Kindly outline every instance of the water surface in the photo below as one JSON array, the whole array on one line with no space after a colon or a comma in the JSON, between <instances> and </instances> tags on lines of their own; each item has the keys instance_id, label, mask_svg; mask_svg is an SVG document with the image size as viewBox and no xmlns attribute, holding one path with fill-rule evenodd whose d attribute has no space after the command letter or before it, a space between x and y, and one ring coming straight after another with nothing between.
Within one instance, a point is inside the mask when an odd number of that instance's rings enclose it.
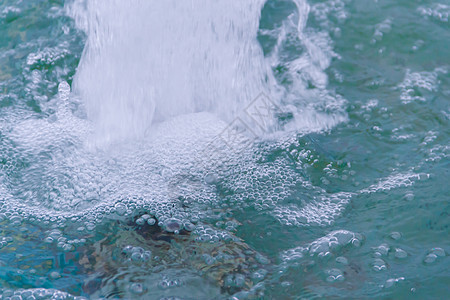
<instances>
[{"instance_id":1,"label":"water surface","mask_svg":"<svg viewBox=\"0 0 450 300\"><path fill-rule=\"evenodd\" d=\"M7 1L0 3L0 286L3 299L125 298L131 299L317 299L326 298L445 299L449 281L449 200L448 196L450 88L448 49L450 45L449 19L450 5L447 1L360 1L340 0L211 2L198 0L191 3L148 1Z\"/></svg>"}]
</instances>

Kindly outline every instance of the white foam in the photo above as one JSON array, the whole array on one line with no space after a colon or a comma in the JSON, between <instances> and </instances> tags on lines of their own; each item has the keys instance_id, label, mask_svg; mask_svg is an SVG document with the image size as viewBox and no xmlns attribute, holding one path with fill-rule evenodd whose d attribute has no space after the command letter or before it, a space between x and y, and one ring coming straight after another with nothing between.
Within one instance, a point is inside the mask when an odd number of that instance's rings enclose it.
<instances>
[{"instance_id":1,"label":"white foam","mask_svg":"<svg viewBox=\"0 0 450 300\"><path fill-rule=\"evenodd\" d=\"M33 162L27 167L19 171L19 175L10 181L10 188L13 192L14 198L9 201L8 206L20 205L22 210L39 216L51 214L69 216L82 216L98 209L117 205L136 197L134 205L155 204L162 207L166 203L176 200L171 189L180 174L184 174L194 167L201 173L201 167L192 165L207 146L220 132L226 126L212 115L204 113L192 115L185 115L157 125L142 141L131 144L116 144L106 151L93 151L83 146L84 131L68 130L78 128L79 122L70 123L75 117L51 123L47 120L27 120L18 124L10 136L14 142ZM36 131L40 133L36 135L30 134Z\"/></svg>"}]
</instances>

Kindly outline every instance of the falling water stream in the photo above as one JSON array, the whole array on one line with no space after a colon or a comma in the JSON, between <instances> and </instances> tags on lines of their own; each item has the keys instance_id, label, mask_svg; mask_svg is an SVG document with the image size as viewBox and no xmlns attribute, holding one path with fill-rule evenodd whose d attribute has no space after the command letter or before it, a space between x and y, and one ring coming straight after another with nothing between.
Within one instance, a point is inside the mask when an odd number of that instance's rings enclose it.
<instances>
[{"instance_id":1,"label":"falling water stream","mask_svg":"<svg viewBox=\"0 0 450 300\"><path fill-rule=\"evenodd\" d=\"M449 5L432 1L374 1L366 4L349 0L300 0L184 1L122 0L20 1L4 0L0 7L0 299L225 299L408 298L442 299L448 280L448 162L450 77L447 53Z\"/></svg>"}]
</instances>

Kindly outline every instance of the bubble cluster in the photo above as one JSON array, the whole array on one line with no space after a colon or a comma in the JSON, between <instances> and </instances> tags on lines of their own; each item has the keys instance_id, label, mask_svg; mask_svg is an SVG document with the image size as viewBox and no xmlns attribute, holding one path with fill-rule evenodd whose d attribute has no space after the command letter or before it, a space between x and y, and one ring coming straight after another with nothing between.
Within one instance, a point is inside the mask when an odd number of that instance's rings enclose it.
<instances>
[{"instance_id":1,"label":"bubble cluster","mask_svg":"<svg viewBox=\"0 0 450 300\"><path fill-rule=\"evenodd\" d=\"M407 70L403 82L398 85L398 89L401 91L400 98L404 104L416 101L426 101L430 99L430 92L434 92L438 90L438 76L441 74L446 74L448 71L444 68L437 68L433 71L429 72L425 71L419 72L412 72L409 70Z\"/></svg>"},{"instance_id":2,"label":"bubble cluster","mask_svg":"<svg viewBox=\"0 0 450 300\"><path fill-rule=\"evenodd\" d=\"M36 69L42 67L46 65L52 65L56 64L60 60L64 59L70 52L69 50L61 45L62 46L50 48L46 48L34 53L30 53L27 57L27 61L26 62L30 69Z\"/></svg>"},{"instance_id":3,"label":"bubble cluster","mask_svg":"<svg viewBox=\"0 0 450 300\"><path fill-rule=\"evenodd\" d=\"M372 38L371 43L375 44L377 42L381 41L384 35L390 32L392 27L392 21L389 19L387 19L382 22L378 24L375 26L375 30Z\"/></svg>"},{"instance_id":4,"label":"bubble cluster","mask_svg":"<svg viewBox=\"0 0 450 300\"><path fill-rule=\"evenodd\" d=\"M377 272L386 270L387 268L387 264L383 259L379 258L375 258L371 264L373 270Z\"/></svg>"},{"instance_id":5,"label":"bubble cluster","mask_svg":"<svg viewBox=\"0 0 450 300\"><path fill-rule=\"evenodd\" d=\"M11 223L16 224L20 219L50 226L75 228L81 232L91 232L106 219L124 219L136 216L143 211L151 212L149 219L142 217L135 221L138 226L158 224L167 232L195 231L197 221L212 216L215 208L252 206L273 215L285 225L302 226L313 224L330 224L343 210L349 199L347 194L331 194L312 185L296 171L286 168L288 161L259 163L273 148L282 145L284 141L269 146L250 140L250 144L228 146L223 132L228 125L212 114L204 113L184 115L155 124L138 141L130 139L110 147L96 140L95 127L82 101L75 95L71 95L70 78L66 77L69 69L60 66L74 57L70 45L80 37L67 41L71 29L66 26L57 33L64 36L63 43L43 46L37 51L29 51L23 62L25 74L28 82L26 90L37 102L41 111L35 115L12 117L5 123L9 130L1 131L0 156L5 155L6 164L0 164L1 213L7 213ZM328 36L311 32L303 32L303 28L291 27L297 34L296 38L304 47L316 51L305 51L291 67L293 76L304 74L305 78L297 78L301 87L291 87L299 93L311 82L320 87L327 86L325 70L334 55ZM292 127L306 132L328 129L345 119L344 100L321 88L312 93L309 119L303 111L300 119L306 122ZM65 251L73 251L79 243L49 236L44 239L49 244L54 242ZM306 189L295 205L285 205L300 184ZM308 4L299 2L295 12L307 18ZM214 240L218 238L200 234L202 240ZM69 9L73 13L78 10L75 4ZM308 67L302 68L302 61L308 61ZM235 230L236 226L231 224L226 230ZM313 194L306 199L301 198L309 192ZM338 111L339 117L328 117ZM323 103L317 105L317 99L323 99ZM331 167L328 175L334 176ZM48 76L56 73L56 78ZM310 53L322 53L316 56ZM225 235L219 239L228 239ZM320 110L320 117L315 113Z\"/></svg>"},{"instance_id":6,"label":"bubble cluster","mask_svg":"<svg viewBox=\"0 0 450 300\"><path fill-rule=\"evenodd\" d=\"M386 244L381 244L381 245L377 247L373 247L372 249L374 252L374 256L377 257L388 256L389 250L390 252L390 247Z\"/></svg>"},{"instance_id":7,"label":"bubble cluster","mask_svg":"<svg viewBox=\"0 0 450 300\"><path fill-rule=\"evenodd\" d=\"M204 243L216 243L220 241L224 241L226 242L233 241L237 241L237 238L234 236L229 232L225 230L220 230L212 228L212 227L205 224L202 224L197 226L197 227L192 233L195 238L196 241Z\"/></svg>"},{"instance_id":8,"label":"bubble cluster","mask_svg":"<svg viewBox=\"0 0 450 300\"><path fill-rule=\"evenodd\" d=\"M429 250L428 253L423 260L425 264L430 264L434 263L439 259L446 256L447 255L444 249L437 247Z\"/></svg>"},{"instance_id":9,"label":"bubble cluster","mask_svg":"<svg viewBox=\"0 0 450 300\"><path fill-rule=\"evenodd\" d=\"M169 231L194 230L193 220L202 215L185 212L193 205L199 204L191 199L189 204L184 198L191 194L198 185L206 186L197 196L208 200L207 204L214 199L214 187L208 187L200 178L203 171L199 169L198 182L187 182L179 175L191 167L190 162L180 160L187 154L180 150L158 153L160 146L153 144L152 149L144 150L148 145L144 142L140 149L126 153L128 146L124 145L124 149L110 153L104 153L83 148L66 148L66 143L75 144L80 147L85 128L76 124L69 125L78 129L73 131L57 130L65 127L64 123L71 123L76 117L63 118L60 123L50 123L44 120L28 121L17 126L11 138L17 143L26 143L30 157L42 155L43 151L48 151L49 159L33 159L34 163L24 169L15 169L18 176L13 179L6 178L6 184L2 181L0 188L5 190L1 197L7 197L8 201L3 202L2 211L8 214L9 221L16 224L24 218L47 224L56 223L62 226L68 222L80 223L82 230L93 230L96 223L100 222L106 217L115 215L121 217L131 216L141 210L151 211L153 216L157 217L163 227ZM165 169L166 163L170 165L179 165L179 169L168 178L161 176L158 169ZM143 217L137 221L138 225L145 221L150 225L156 223L154 217ZM60 86L60 98L66 97L68 85L63 82ZM39 136L29 134L28 130L42 125ZM203 143L198 143L198 147L205 147L208 139L204 138ZM192 134L176 132L185 139ZM56 183L50 187L49 182ZM44 150L51 145L52 149ZM20 194L18 190L27 192ZM203 122L209 122L207 117ZM178 145L184 148L184 143ZM199 150L189 149L194 152ZM159 143L165 143L163 139Z\"/></svg>"},{"instance_id":10,"label":"bubble cluster","mask_svg":"<svg viewBox=\"0 0 450 300\"><path fill-rule=\"evenodd\" d=\"M423 198L419 190L409 188L417 181L430 178L431 171L416 172L416 168L404 171L398 168L380 171L393 172L366 188L354 193L334 183L353 179L358 166L351 166L360 153L322 153L319 144L306 147L303 142L311 137L304 133L327 131L346 119L346 100L327 89L329 73L341 83L348 78L335 69L325 71L339 55L332 49L349 15L348 1L333 0L312 4L308 21L309 4L301 0L287 3L287 14L270 28L260 26L260 37L275 41L263 50L269 64L277 73L276 80L282 81L286 104L280 118L281 133L253 136L250 129L237 139L249 142L244 145L232 144L224 132L230 126L215 115L201 112L169 119L164 116L204 110L218 98L228 117L237 107L227 110L226 93L215 92L217 97L199 99L195 106L188 102L168 112L170 105L158 107L154 124L139 128L139 140L125 139L114 145L104 144L95 132L97 124L90 123L95 117L71 91L74 67L66 62L74 58L71 38L27 40L34 36L42 36L33 30L13 33L7 43L14 44L15 50L0 54L0 98L0 220L2 227L0 247L8 262L0 261L0 265L13 270L3 276L14 278L17 287L31 277L30 286L64 286L73 279L71 271L76 268L78 278L87 279L82 288L94 298L157 298L155 294L171 295L173 300L193 286L202 288L188 295L194 299L208 299L225 292L236 298L265 298L257 293L275 286L290 290L328 287L323 296L335 287L355 289L358 281L388 288L405 279L401 277L385 280L393 275L400 276L416 257L422 263L419 267L432 273L448 255L443 248L435 248L416 254L416 246L403 245L412 238L403 238L400 232L379 236L390 244L382 244L372 237L379 228L367 230L371 238L366 242L359 233L327 227L341 215L356 194L373 205L373 192L383 198L390 191L402 201L414 205ZM142 87L138 72L117 86L111 83L115 73L106 73L86 82L96 101L104 103L121 89L126 99L135 99L134 105L124 106L138 110L138 117L146 117L141 100L152 100L149 86ZM440 89L443 67L427 72L409 70L397 89L406 109L414 106L413 101L429 101ZM2 298L21 299L80 299L55 290L38 289L26 290L1 289ZM435 144L444 141L437 128L416 144L431 162L445 159L449 147ZM361 106L361 118L369 122L379 117L386 119L395 113L383 106L384 98L370 100ZM419 7L419 14L447 23L446 6L432 4ZM282 240L286 248L297 247L296 233L308 243L281 253L281 264L270 246L272 239ZM188 98L196 99L203 89L216 90L216 85L209 86L200 80L194 84L180 85L181 90L190 91ZM268 257L254 250L248 233L267 233L268 241L261 241L261 248L269 248ZM7 6L0 14L0 22L21 21L21 9ZM392 28L391 18L375 25L373 40L379 42ZM52 24L58 36L74 32L70 24L55 18ZM173 89L173 82L161 79L164 84L155 88L173 91L164 101L170 98L179 104L179 90ZM370 124L369 133L379 136L388 132L389 124ZM131 54L118 64L104 64L113 68L136 63ZM398 140L421 139L420 134L395 136ZM378 79L363 87L377 88L386 82ZM364 201L356 202L356 214L365 212ZM348 149L345 138L339 147L331 147L330 152ZM87 59L79 66L98 71ZM269 10L284 1L265 1ZM408 191L399 195L392 189L405 186ZM194 73L212 78L209 73L199 69ZM109 20L112 26L121 25L114 18ZM320 141L334 138L319 134ZM34 233L22 230L35 225ZM249 246L237 236L249 238ZM261 217L254 221L246 212ZM107 105L100 108L110 116ZM168 71L180 81L186 79ZM358 248L367 243L373 249ZM180 72L190 74L189 66ZM59 14L53 7L48 14ZM132 52L139 51L140 47L130 47ZM113 128L122 122L105 125ZM340 224L350 221L345 215ZM293 226L309 228L297 231ZM104 93L95 94L98 86ZM305 29L307 22L315 27ZM419 39L414 45L423 46Z\"/></svg>"},{"instance_id":11,"label":"bubble cluster","mask_svg":"<svg viewBox=\"0 0 450 300\"><path fill-rule=\"evenodd\" d=\"M450 6L445 4L437 3L432 3L431 5L427 6L421 6L417 8L417 10L422 16L427 17L431 17L438 20L442 22L448 22L450 13Z\"/></svg>"},{"instance_id":12,"label":"bubble cluster","mask_svg":"<svg viewBox=\"0 0 450 300\"><path fill-rule=\"evenodd\" d=\"M329 269L331 270L326 270L325 273L327 277L326 276L326 281L332 283L330 282L340 281L344 281L345 279L343 272L339 269Z\"/></svg>"},{"instance_id":13,"label":"bubble cluster","mask_svg":"<svg viewBox=\"0 0 450 300\"><path fill-rule=\"evenodd\" d=\"M345 265L349 264L348 263L348 259L342 256L338 256L340 257L337 257L335 261L340 264Z\"/></svg>"},{"instance_id":14,"label":"bubble cluster","mask_svg":"<svg viewBox=\"0 0 450 300\"><path fill-rule=\"evenodd\" d=\"M152 252L148 250L145 250L141 247L134 247L130 245L128 245L122 249L122 254L124 254L128 262L139 263L145 262L149 261L152 257Z\"/></svg>"},{"instance_id":15,"label":"bubble cluster","mask_svg":"<svg viewBox=\"0 0 450 300\"><path fill-rule=\"evenodd\" d=\"M0 289L0 294L4 299L19 300L32 300L36 299L49 300L87 300L87 298L79 296L74 296L65 292L60 291L55 289L36 288L34 289L20 289L16 290L4 289Z\"/></svg>"},{"instance_id":16,"label":"bubble cluster","mask_svg":"<svg viewBox=\"0 0 450 300\"><path fill-rule=\"evenodd\" d=\"M313 257L325 258L339 253L342 248L350 246L353 247L360 247L363 242L363 236L358 233L353 232L345 230L338 230L330 233L325 236L318 239L309 244L307 247L299 247L285 251L282 255L283 260L287 261L294 260L308 256Z\"/></svg>"},{"instance_id":17,"label":"bubble cluster","mask_svg":"<svg viewBox=\"0 0 450 300\"><path fill-rule=\"evenodd\" d=\"M311 13L318 22L320 23L321 27L328 28L332 27L333 24L331 20L337 19L338 23L342 24L349 16L349 14L345 7L345 1L339 0L329 0L324 2L315 4L311 6Z\"/></svg>"},{"instance_id":18,"label":"bubble cluster","mask_svg":"<svg viewBox=\"0 0 450 300\"><path fill-rule=\"evenodd\" d=\"M148 214L144 214L135 221L136 224L141 226L145 224L149 224L147 225L152 226L156 224L156 219L152 217L152 216Z\"/></svg>"},{"instance_id":19,"label":"bubble cluster","mask_svg":"<svg viewBox=\"0 0 450 300\"><path fill-rule=\"evenodd\" d=\"M229 289L232 288L243 288L245 284L245 276L241 274L233 274L226 276L224 280L224 287Z\"/></svg>"},{"instance_id":20,"label":"bubble cluster","mask_svg":"<svg viewBox=\"0 0 450 300\"><path fill-rule=\"evenodd\" d=\"M254 164L253 160L243 161L224 174L224 179L219 188L231 196L224 198L231 207L245 207L249 206L276 217L281 223L290 226L300 226L323 225L332 223L336 217L340 215L353 194L344 192L331 193L313 184L294 170L285 167L294 163L297 169L307 168L309 163L314 164L317 158L311 160L313 154L301 148L298 141L289 140L276 145L271 145L269 149L260 151L250 154L263 163ZM278 147L286 153L275 161L264 161L266 155L270 155L270 150Z\"/></svg>"},{"instance_id":21,"label":"bubble cluster","mask_svg":"<svg viewBox=\"0 0 450 300\"><path fill-rule=\"evenodd\" d=\"M410 172L398 173L394 173L390 175L385 178L378 179L378 182L366 188L360 190L360 194L372 193L376 193L382 191L388 191L396 188L403 187L407 187L413 185L415 181L429 178L430 174L419 174L409 171Z\"/></svg>"},{"instance_id":22,"label":"bubble cluster","mask_svg":"<svg viewBox=\"0 0 450 300\"><path fill-rule=\"evenodd\" d=\"M13 238L11 237L1 237L0 240L0 249L6 246L13 241Z\"/></svg>"}]
</instances>

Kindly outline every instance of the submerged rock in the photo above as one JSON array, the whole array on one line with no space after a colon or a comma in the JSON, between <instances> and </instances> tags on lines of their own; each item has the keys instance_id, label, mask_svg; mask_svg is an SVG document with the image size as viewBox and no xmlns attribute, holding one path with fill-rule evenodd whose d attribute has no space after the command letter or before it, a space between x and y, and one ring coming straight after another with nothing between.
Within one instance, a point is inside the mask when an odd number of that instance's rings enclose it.
<instances>
[{"instance_id":1,"label":"submerged rock","mask_svg":"<svg viewBox=\"0 0 450 300\"><path fill-rule=\"evenodd\" d=\"M148 278L153 277L161 278L170 274L179 272L181 278L189 271L191 277L181 280L179 284L175 284L175 279L162 282L158 288L171 288L182 291L183 287L182 280L199 280L212 289L220 289L214 293L221 292L231 295L241 291L249 290L257 283L264 279L267 272L269 260L252 249L236 237L225 239L202 241L192 229L193 224L189 223L189 228L179 220L174 218L168 219L160 223L155 217L153 226L146 222L135 222L140 219L147 221L154 217L143 215L125 224L119 222L109 224L111 234L99 241L84 248L84 253L78 263L82 266L87 273L92 274L84 286L85 292L95 297L105 297L113 293L119 293L122 297L143 298L150 297L152 283L147 282ZM135 278L142 275L143 279L136 281ZM206 295L197 295L201 297L210 297ZM208 227L207 231L215 231Z\"/></svg>"}]
</instances>

